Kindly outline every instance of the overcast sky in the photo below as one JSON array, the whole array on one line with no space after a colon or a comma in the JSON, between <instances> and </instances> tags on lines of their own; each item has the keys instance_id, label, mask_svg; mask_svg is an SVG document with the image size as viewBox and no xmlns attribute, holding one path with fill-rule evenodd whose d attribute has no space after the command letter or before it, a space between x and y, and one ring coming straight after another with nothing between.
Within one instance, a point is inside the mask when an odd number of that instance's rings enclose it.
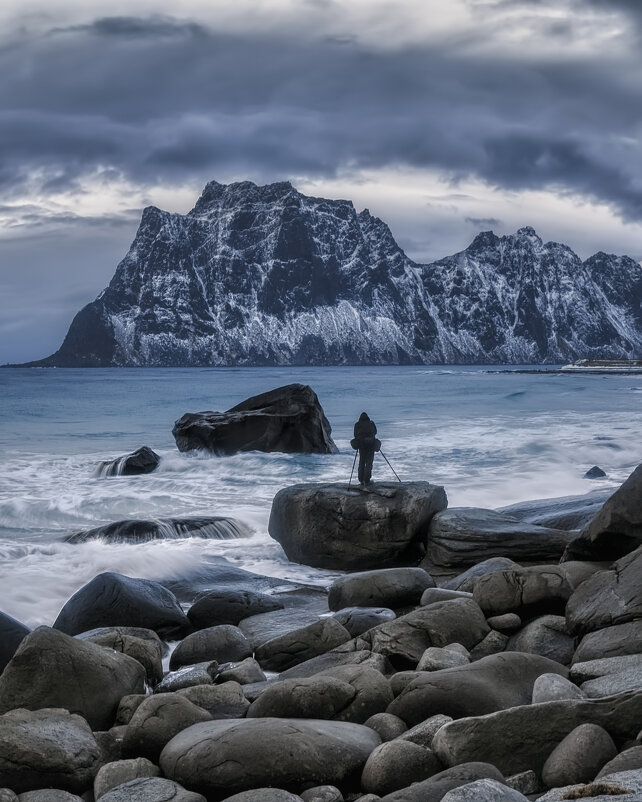
<instances>
[{"instance_id":1,"label":"overcast sky","mask_svg":"<svg viewBox=\"0 0 642 802\"><path fill-rule=\"evenodd\" d=\"M56 351L74 314L107 284L134 236L142 208L150 203L175 212L188 212L206 182L291 180L303 193L347 198L384 219L408 255L423 263L463 249L480 229L508 233L532 224L543 239L565 242L584 258L599 250L642 258L642 0L171 0L82 0L3 0L0 16L0 363L40 358Z\"/></svg>"}]
</instances>

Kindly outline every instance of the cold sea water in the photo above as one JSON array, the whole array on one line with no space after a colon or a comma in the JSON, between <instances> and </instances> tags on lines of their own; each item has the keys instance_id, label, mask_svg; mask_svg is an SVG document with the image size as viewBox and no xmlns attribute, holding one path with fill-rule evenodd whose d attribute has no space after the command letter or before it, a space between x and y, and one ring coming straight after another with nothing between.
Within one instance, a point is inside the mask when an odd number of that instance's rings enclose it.
<instances>
[{"instance_id":1,"label":"cold sea water","mask_svg":"<svg viewBox=\"0 0 642 802\"><path fill-rule=\"evenodd\" d=\"M348 481L353 463L352 424L364 409L377 423L385 455L403 480L424 480L445 485L451 506L499 507L523 500L582 493L619 484L642 459L640 436L642 376L600 376L515 373L480 367L348 367L342 368L183 369L7 369L0 372L0 609L31 626L52 623L66 598L100 572L111 571L159 580L191 576L209 561L229 560L237 568L326 586L336 574L290 563L266 531L272 499L278 489L294 483ZM339 455L298 455L247 453L226 457L177 452L171 432L174 421L187 411L224 410L250 396L292 382L309 383L317 393L333 429ZM134 544L91 542L75 546L62 541L69 534L125 518L153 518L222 515L241 519L254 531L250 539L218 540L187 538ZM95 473L98 462L125 454L144 444L152 447L163 459L156 472L143 476L101 478ZM374 480L397 481L381 456L375 457ZM594 464L608 473L606 480L590 481L582 476Z\"/></svg>"}]
</instances>

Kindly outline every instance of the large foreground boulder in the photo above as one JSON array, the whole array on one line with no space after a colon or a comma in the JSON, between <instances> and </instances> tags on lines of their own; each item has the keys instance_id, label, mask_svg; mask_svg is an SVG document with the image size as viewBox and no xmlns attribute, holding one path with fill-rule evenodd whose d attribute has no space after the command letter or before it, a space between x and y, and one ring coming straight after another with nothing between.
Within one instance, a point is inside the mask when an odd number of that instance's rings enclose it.
<instances>
[{"instance_id":1,"label":"large foreground boulder","mask_svg":"<svg viewBox=\"0 0 642 802\"><path fill-rule=\"evenodd\" d=\"M450 508L434 516L430 523L425 566L428 571L432 565L462 569L493 557L508 557L518 562L541 562L558 561L572 536L566 531L532 525L510 516L492 510L473 508Z\"/></svg>"},{"instance_id":2,"label":"large foreground boulder","mask_svg":"<svg viewBox=\"0 0 642 802\"><path fill-rule=\"evenodd\" d=\"M157 468L160 462L160 458L149 446L144 446L131 453L112 460L99 463L97 470L98 476L102 477L138 475L151 473Z\"/></svg>"},{"instance_id":3,"label":"large foreground boulder","mask_svg":"<svg viewBox=\"0 0 642 802\"><path fill-rule=\"evenodd\" d=\"M246 525L236 518L216 517L207 517L154 519L125 519L67 536L65 542L76 544L97 540L101 540L110 543L131 542L135 543L156 540L163 540L193 537L216 540L236 539L251 536L252 532Z\"/></svg>"},{"instance_id":4,"label":"large foreground boulder","mask_svg":"<svg viewBox=\"0 0 642 802\"><path fill-rule=\"evenodd\" d=\"M271 786L297 792L314 785L356 783L369 755L381 742L379 736L368 727L350 723L295 719L257 718L240 720L214 721L195 725L180 733L167 744L160 757L160 767L165 776L209 797L225 797L248 789Z\"/></svg>"},{"instance_id":5,"label":"large foreground boulder","mask_svg":"<svg viewBox=\"0 0 642 802\"><path fill-rule=\"evenodd\" d=\"M192 628L190 623L173 593L158 583L151 580L128 577L117 573L107 572L98 575L90 582L81 588L65 603L54 624L54 628L71 635L102 627L129 626L148 628L165 638L180 637Z\"/></svg>"},{"instance_id":6,"label":"large foreground boulder","mask_svg":"<svg viewBox=\"0 0 642 802\"><path fill-rule=\"evenodd\" d=\"M17 709L0 716L0 788L7 787L18 793L44 788L55 788L79 794L91 788L94 777L101 763L101 752L88 724L82 717L60 709L44 709L36 711Z\"/></svg>"},{"instance_id":7,"label":"large foreground boulder","mask_svg":"<svg viewBox=\"0 0 642 802\"><path fill-rule=\"evenodd\" d=\"M444 764L453 766L468 761L486 761L494 765L507 776L531 769L539 772L555 746L580 724L591 723L601 725L617 742L634 738L638 731L642 717L642 690L597 699L583 700L563 700L515 707L482 716L463 718L447 724L438 730L431 746Z\"/></svg>"},{"instance_id":8,"label":"large foreground boulder","mask_svg":"<svg viewBox=\"0 0 642 802\"><path fill-rule=\"evenodd\" d=\"M185 413L176 423L172 431L179 451L205 449L219 455L225 455L248 451L336 454L337 448L331 437L331 427L313 390L308 385L290 384L247 399L223 413L215 412Z\"/></svg>"},{"instance_id":9,"label":"large foreground boulder","mask_svg":"<svg viewBox=\"0 0 642 802\"><path fill-rule=\"evenodd\" d=\"M387 711L399 717L409 725L413 726L436 714L444 714L454 718L479 715L530 703L535 680L543 674L551 673L567 676L567 670L558 663L538 655L509 652L489 656L473 663L433 672L421 672L389 706Z\"/></svg>"},{"instance_id":10,"label":"large foreground boulder","mask_svg":"<svg viewBox=\"0 0 642 802\"><path fill-rule=\"evenodd\" d=\"M574 635L581 635L599 629L642 619L642 584L639 579L642 574L642 545L634 551L618 560L611 570L597 572L579 586L570 597L566 609L566 615L569 632Z\"/></svg>"},{"instance_id":11,"label":"large foreground boulder","mask_svg":"<svg viewBox=\"0 0 642 802\"><path fill-rule=\"evenodd\" d=\"M430 520L435 513L446 508L447 500L444 488L425 482L375 483L368 492L343 484L301 484L282 489L274 498L269 521L269 535L279 542L291 561L321 568L344 570L364 570L403 564L416 564L420 559L419 549L425 537Z\"/></svg>"},{"instance_id":12,"label":"large foreground boulder","mask_svg":"<svg viewBox=\"0 0 642 802\"><path fill-rule=\"evenodd\" d=\"M0 714L20 707L32 710L47 708L61 708L83 715L94 730L108 729L114 722L120 700L125 695L142 693L144 689L145 670L138 661L126 655L87 641L82 641L47 627L39 627L25 638L0 677Z\"/></svg>"},{"instance_id":13,"label":"large foreground boulder","mask_svg":"<svg viewBox=\"0 0 642 802\"><path fill-rule=\"evenodd\" d=\"M633 472L628 478L607 500L595 516L584 528L577 539L570 542L562 559L599 560L615 560L634 550L642 541L642 463Z\"/></svg>"}]
</instances>

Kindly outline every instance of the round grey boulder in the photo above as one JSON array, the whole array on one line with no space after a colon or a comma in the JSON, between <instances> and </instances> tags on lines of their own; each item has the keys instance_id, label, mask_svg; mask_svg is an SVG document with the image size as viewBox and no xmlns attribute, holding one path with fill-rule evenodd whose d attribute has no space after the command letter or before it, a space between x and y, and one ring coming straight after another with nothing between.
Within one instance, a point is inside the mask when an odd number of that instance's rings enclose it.
<instances>
[{"instance_id":1,"label":"round grey boulder","mask_svg":"<svg viewBox=\"0 0 642 802\"><path fill-rule=\"evenodd\" d=\"M113 788L134 779L159 776L160 772L159 768L146 758L140 757L133 759L112 762L101 766L94 780L94 796L96 800Z\"/></svg>"},{"instance_id":2,"label":"round grey boulder","mask_svg":"<svg viewBox=\"0 0 642 802\"><path fill-rule=\"evenodd\" d=\"M587 697L580 688L572 682L559 674L549 673L538 676L533 684L532 701L533 704L567 699L580 699Z\"/></svg>"},{"instance_id":3,"label":"round grey boulder","mask_svg":"<svg viewBox=\"0 0 642 802\"><path fill-rule=\"evenodd\" d=\"M404 721L397 716L384 712L382 713L376 713L365 721L364 725L369 727L377 732L383 742L391 741L406 732L408 728Z\"/></svg>"},{"instance_id":4,"label":"round grey boulder","mask_svg":"<svg viewBox=\"0 0 642 802\"><path fill-rule=\"evenodd\" d=\"M308 720L263 718L209 722L196 725L180 733L168 743L161 755L160 766L164 775L212 797L223 797L246 790L266 786L280 787L297 792L314 785L329 784L340 786L360 772L373 749L380 744L380 737L372 730L359 724Z\"/></svg>"},{"instance_id":5,"label":"round grey boulder","mask_svg":"<svg viewBox=\"0 0 642 802\"><path fill-rule=\"evenodd\" d=\"M408 741L393 740L378 747L371 753L363 769L361 780L361 787L367 793L374 793L382 796L420 781L427 779L440 771L442 767L437 757L428 749Z\"/></svg>"},{"instance_id":6,"label":"round grey boulder","mask_svg":"<svg viewBox=\"0 0 642 802\"><path fill-rule=\"evenodd\" d=\"M351 703L356 694L351 684L331 677L318 675L310 678L288 679L276 682L268 687L250 706L246 714L248 718L260 718L269 717L292 718L331 719Z\"/></svg>"},{"instance_id":7,"label":"round grey boulder","mask_svg":"<svg viewBox=\"0 0 642 802\"><path fill-rule=\"evenodd\" d=\"M237 682L228 681L218 685L200 685L178 690L176 694L185 698L206 711L215 719L241 718L245 716L249 707L249 703L242 688Z\"/></svg>"},{"instance_id":8,"label":"round grey boulder","mask_svg":"<svg viewBox=\"0 0 642 802\"><path fill-rule=\"evenodd\" d=\"M204 796L187 790L182 786L171 780L158 777L153 778L137 778L124 783L112 789L100 797L101 802L207 802Z\"/></svg>"},{"instance_id":9,"label":"round grey boulder","mask_svg":"<svg viewBox=\"0 0 642 802\"><path fill-rule=\"evenodd\" d=\"M450 791L442 798L441 802L528 802L528 798L518 791L508 787L502 783L492 779L481 779L459 787Z\"/></svg>"},{"instance_id":10,"label":"round grey boulder","mask_svg":"<svg viewBox=\"0 0 642 802\"><path fill-rule=\"evenodd\" d=\"M266 678L258 662L253 657L249 657L239 662L233 662L224 664L219 667L219 672L216 677L217 682L235 681L241 685L265 681Z\"/></svg>"},{"instance_id":11,"label":"round grey boulder","mask_svg":"<svg viewBox=\"0 0 642 802\"><path fill-rule=\"evenodd\" d=\"M176 647L170 659L170 669L174 670L182 666L215 660L221 663L242 660L252 655L252 648L247 638L238 627L231 625L220 625L199 630L189 635Z\"/></svg>"},{"instance_id":12,"label":"round grey boulder","mask_svg":"<svg viewBox=\"0 0 642 802\"><path fill-rule=\"evenodd\" d=\"M542 771L542 779L547 787L556 787L590 782L605 764L616 756L617 749L611 737L605 729L595 724L586 723L574 728L554 749L545 762Z\"/></svg>"},{"instance_id":13,"label":"round grey boulder","mask_svg":"<svg viewBox=\"0 0 642 802\"><path fill-rule=\"evenodd\" d=\"M470 661L469 657L456 650L452 650L447 647L429 647L422 656L417 666L417 671L436 671L444 669L468 664Z\"/></svg>"},{"instance_id":14,"label":"round grey boulder","mask_svg":"<svg viewBox=\"0 0 642 802\"><path fill-rule=\"evenodd\" d=\"M147 681L150 685L154 685L162 679L163 675L162 661L164 644L153 630L135 627L106 627L82 633L76 636L80 640L88 641L127 655L137 660L145 669Z\"/></svg>"},{"instance_id":15,"label":"round grey boulder","mask_svg":"<svg viewBox=\"0 0 642 802\"><path fill-rule=\"evenodd\" d=\"M5 786L18 793L45 788L54 788L80 794L91 788L94 776L102 761L100 749L85 719L61 709L43 709L35 711L16 709L0 716L0 787Z\"/></svg>"},{"instance_id":16,"label":"round grey boulder","mask_svg":"<svg viewBox=\"0 0 642 802\"><path fill-rule=\"evenodd\" d=\"M120 700L124 695L142 693L144 689L145 671L138 661L124 654L68 636L57 630L46 627L39 627L24 638L10 662L0 676L0 713L22 707L27 709L62 708L82 714L93 730L107 729L113 724Z\"/></svg>"},{"instance_id":17,"label":"round grey boulder","mask_svg":"<svg viewBox=\"0 0 642 802\"><path fill-rule=\"evenodd\" d=\"M301 792L301 797L304 802L343 802L343 795L339 789L331 785L324 785L311 788Z\"/></svg>"},{"instance_id":18,"label":"round grey boulder","mask_svg":"<svg viewBox=\"0 0 642 802\"><path fill-rule=\"evenodd\" d=\"M520 616L514 613L505 613L505 614L489 617L487 621L490 627L501 632L514 632L522 627L522 622Z\"/></svg>"},{"instance_id":19,"label":"round grey boulder","mask_svg":"<svg viewBox=\"0 0 642 802\"><path fill-rule=\"evenodd\" d=\"M236 625L241 621L251 616L281 609L285 606L274 597L266 594L250 590L219 589L200 594L189 609L187 615L195 629L199 629L225 624Z\"/></svg>"},{"instance_id":20,"label":"round grey boulder","mask_svg":"<svg viewBox=\"0 0 642 802\"><path fill-rule=\"evenodd\" d=\"M152 761L156 761L165 745L179 732L194 724L211 720L211 715L182 696L173 693L148 696L136 710L127 726L122 746L122 752L124 757L145 757Z\"/></svg>"},{"instance_id":21,"label":"round grey boulder","mask_svg":"<svg viewBox=\"0 0 642 802\"><path fill-rule=\"evenodd\" d=\"M173 671L168 672L154 688L154 693L170 693L185 688L192 687L198 685L212 685L218 676L219 663L215 660L209 661L183 666Z\"/></svg>"},{"instance_id":22,"label":"round grey boulder","mask_svg":"<svg viewBox=\"0 0 642 802\"><path fill-rule=\"evenodd\" d=\"M535 619L529 623L509 639L506 645L506 651L520 652L540 655L563 665L570 665L574 652L574 639L567 633L566 622L564 616L546 615Z\"/></svg>"},{"instance_id":23,"label":"round grey boulder","mask_svg":"<svg viewBox=\"0 0 642 802\"><path fill-rule=\"evenodd\" d=\"M276 637L258 646L255 651L255 657L264 670L282 672L299 664L330 651L350 640L350 634L335 618L323 618L311 624Z\"/></svg>"},{"instance_id":24,"label":"round grey boulder","mask_svg":"<svg viewBox=\"0 0 642 802\"><path fill-rule=\"evenodd\" d=\"M0 788L0 802L17 802L18 797L11 789L5 788Z\"/></svg>"},{"instance_id":25,"label":"round grey boulder","mask_svg":"<svg viewBox=\"0 0 642 802\"><path fill-rule=\"evenodd\" d=\"M82 797L63 790L47 788L27 792L20 794L17 798L19 802L82 802Z\"/></svg>"},{"instance_id":26,"label":"round grey boulder","mask_svg":"<svg viewBox=\"0 0 642 802\"><path fill-rule=\"evenodd\" d=\"M384 622L393 620L397 617L393 609L382 607L346 607L336 612L333 617L349 632L352 637L356 637L366 631Z\"/></svg>"},{"instance_id":27,"label":"round grey boulder","mask_svg":"<svg viewBox=\"0 0 642 802\"><path fill-rule=\"evenodd\" d=\"M423 592L428 588L435 587L435 583L430 574L420 568L406 568L402 567L367 571L342 576L335 580L330 587L328 595L328 605L330 610L337 611L349 606L366 607L381 606L391 608L396 608L419 604Z\"/></svg>"},{"instance_id":28,"label":"round grey boulder","mask_svg":"<svg viewBox=\"0 0 642 802\"><path fill-rule=\"evenodd\" d=\"M503 782L503 776L495 766L482 762L467 762L444 770L425 780L416 783L387 795L382 798L383 802L440 802L448 791L477 780L488 778Z\"/></svg>"},{"instance_id":29,"label":"round grey boulder","mask_svg":"<svg viewBox=\"0 0 642 802\"><path fill-rule=\"evenodd\" d=\"M281 789L268 787L270 788L258 788L241 792L230 797L226 797L225 802L301 802L302 797Z\"/></svg>"},{"instance_id":30,"label":"round grey boulder","mask_svg":"<svg viewBox=\"0 0 642 802\"><path fill-rule=\"evenodd\" d=\"M377 670L369 666L347 665L324 670L319 676L332 677L348 684L353 688L354 695L348 704L340 711L335 714L334 719L361 724L376 713L385 711L387 707L393 699L393 695L389 680Z\"/></svg>"}]
</instances>

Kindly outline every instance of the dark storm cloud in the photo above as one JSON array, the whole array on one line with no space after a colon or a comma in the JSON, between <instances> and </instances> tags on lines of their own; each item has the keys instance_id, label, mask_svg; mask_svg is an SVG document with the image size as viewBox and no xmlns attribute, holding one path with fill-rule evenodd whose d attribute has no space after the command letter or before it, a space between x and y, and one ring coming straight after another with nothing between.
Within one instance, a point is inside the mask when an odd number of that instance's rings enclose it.
<instances>
[{"instance_id":1,"label":"dark storm cloud","mask_svg":"<svg viewBox=\"0 0 642 802\"><path fill-rule=\"evenodd\" d=\"M496 228L502 225L502 221L500 219L492 217L482 218L470 217L466 217L465 221L479 228Z\"/></svg>"},{"instance_id":2,"label":"dark storm cloud","mask_svg":"<svg viewBox=\"0 0 642 802\"><path fill-rule=\"evenodd\" d=\"M638 139L642 105L642 82L633 78L640 68L638 52L622 51L602 61L600 54L572 55L562 46L573 35L573 19L536 22L553 28L561 43L559 58L539 55L536 44L526 44L522 56L503 56L501 49L484 46L484 34L466 32L435 45L377 48L365 44L354 30L313 39L296 31L223 34L195 22L165 18L114 17L56 31L37 38L24 35L0 51L0 186L7 195L35 186L49 192L80 185L86 175L105 170L139 183L204 181L226 175L268 180L299 175L329 177L341 170L403 165L440 169L453 179L476 176L493 185L513 189L553 188L610 202L625 219L642 217L642 178ZM477 5L477 13L491 20L494 4ZM635 11L636 5L618 2L621 12Z\"/></svg>"}]
</instances>

